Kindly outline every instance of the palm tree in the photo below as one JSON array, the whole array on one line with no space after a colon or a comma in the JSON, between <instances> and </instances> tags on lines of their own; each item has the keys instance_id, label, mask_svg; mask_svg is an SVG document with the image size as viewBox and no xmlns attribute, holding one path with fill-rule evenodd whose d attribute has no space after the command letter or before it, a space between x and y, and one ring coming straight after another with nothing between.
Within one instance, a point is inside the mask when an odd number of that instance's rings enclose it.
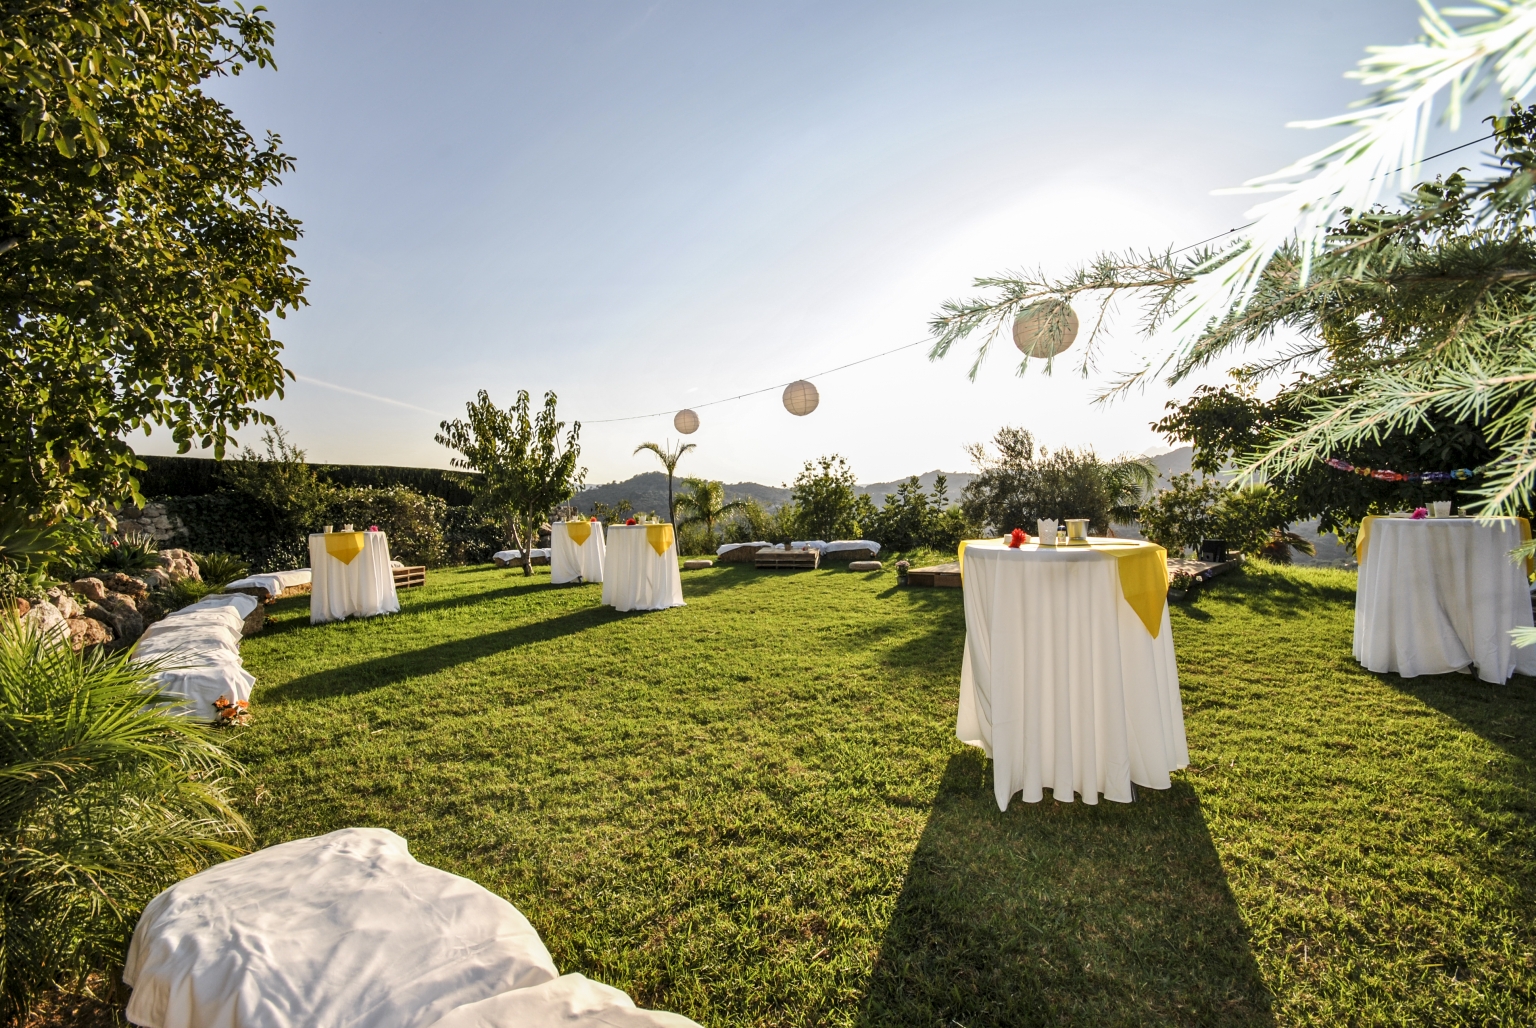
<instances>
[{"instance_id":1,"label":"palm tree","mask_svg":"<svg viewBox=\"0 0 1536 1028\"><path fill-rule=\"evenodd\" d=\"M1100 463L1101 473L1109 501L1111 518L1116 522L1129 523L1135 520L1144 494L1150 492L1155 487L1159 473L1157 466L1149 458L1142 456L1122 456L1110 461Z\"/></svg>"},{"instance_id":2,"label":"palm tree","mask_svg":"<svg viewBox=\"0 0 1536 1028\"><path fill-rule=\"evenodd\" d=\"M693 443L686 444L678 443L675 449L670 450L653 442L644 442L635 449L634 454L647 450L654 453L661 461L666 469L668 478L669 522L675 521L675 506L673 498L673 479L676 467L682 456L696 447Z\"/></svg>"},{"instance_id":3,"label":"palm tree","mask_svg":"<svg viewBox=\"0 0 1536 1028\"><path fill-rule=\"evenodd\" d=\"M685 512L681 524L705 523L710 544L714 543L713 524L723 516L747 506L746 501L740 500L725 502L721 482L690 477L685 479L687 490L676 500L676 507Z\"/></svg>"}]
</instances>

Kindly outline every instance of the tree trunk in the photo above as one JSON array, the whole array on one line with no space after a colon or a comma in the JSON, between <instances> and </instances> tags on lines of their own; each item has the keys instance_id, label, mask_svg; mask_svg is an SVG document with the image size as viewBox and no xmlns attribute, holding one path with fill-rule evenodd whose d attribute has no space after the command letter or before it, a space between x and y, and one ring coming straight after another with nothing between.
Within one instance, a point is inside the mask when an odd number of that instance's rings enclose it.
<instances>
[{"instance_id":1,"label":"tree trunk","mask_svg":"<svg viewBox=\"0 0 1536 1028\"><path fill-rule=\"evenodd\" d=\"M514 519L513 524L513 536L518 548L525 577L532 577L531 552L532 543L537 537L525 534L521 519Z\"/></svg>"},{"instance_id":2,"label":"tree trunk","mask_svg":"<svg viewBox=\"0 0 1536 1028\"><path fill-rule=\"evenodd\" d=\"M673 495L673 474L669 468L668 479L669 513L668 522L675 523L675 509Z\"/></svg>"}]
</instances>

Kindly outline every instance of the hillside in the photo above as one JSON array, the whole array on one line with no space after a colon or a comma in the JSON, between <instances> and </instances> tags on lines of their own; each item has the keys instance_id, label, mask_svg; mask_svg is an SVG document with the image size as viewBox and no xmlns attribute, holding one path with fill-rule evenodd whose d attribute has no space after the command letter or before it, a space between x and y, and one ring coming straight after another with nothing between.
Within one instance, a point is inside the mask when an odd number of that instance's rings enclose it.
<instances>
[{"instance_id":1,"label":"hillside","mask_svg":"<svg viewBox=\"0 0 1536 1028\"><path fill-rule=\"evenodd\" d=\"M590 515L596 502L612 505L627 499L635 510L664 513L667 500L667 482L664 472L646 472L624 481L590 486L577 495L573 503L578 509ZM753 482L726 483L724 489L727 500L754 498L766 508L773 509L789 499L791 491L785 486L776 487ZM919 483L931 493L938 474L945 474L947 478L947 494L951 502L958 502L962 488L976 476L968 473L946 473L935 470L919 475ZM868 494L877 506L882 505L886 496L896 491L905 479L857 486L857 490ZM674 484L675 491L683 488L680 476Z\"/></svg>"}]
</instances>

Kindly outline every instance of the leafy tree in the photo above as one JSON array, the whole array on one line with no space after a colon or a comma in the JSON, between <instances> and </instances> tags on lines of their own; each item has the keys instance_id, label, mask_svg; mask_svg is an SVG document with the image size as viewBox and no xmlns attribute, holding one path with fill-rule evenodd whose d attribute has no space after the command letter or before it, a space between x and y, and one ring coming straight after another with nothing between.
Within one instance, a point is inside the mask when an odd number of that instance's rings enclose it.
<instances>
[{"instance_id":1,"label":"leafy tree","mask_svg":"<svg viewBox=\"0 0 1536 1028\"><path fill-rule=\"evenodd\" d=\"M259 145L229 110L201 89L207 79L271 63L272 25L259 13L204 0L18 0L0 13L0 329L0 495L52 519L89 513L135 492L136 459L125 437L135 430L166 426L184 453L195 441L222 457L232 429L268 419L252 403L281 393L285 374L269 321L302 303L306 279L289 263L300 224L264 196L294 164L271 134Z\"/></svg>"},{"instance_id":2,"label":"leafy tree","mask_svg":"<svg viewBox=\"0 0 1536 1028\"><path fill-rule=\"evenodd\" d=\"M1121 457L1111 461L1102 460L1091 450L1059 449L1051 452L1036 444L1031 433L1022 428L1004 427L994 436L995 456L981 443L968 448L979 473L963 492L962 510L966 519L1000 534L1020 526L1031 533L1037 519L1063 521L1069 518L1087 518L1092 533L1106 535L1112 522L1129 522L1135 518L1142 494L1156 483L1156 467L1145 457Z\"/></svg>"},{"instance_id":3,"label":"leafy tree","mask_svg":"<svg viewBox=\"0 0 1536 1028\"><path fill-rule=\"evenodd\" d=\"M551 509L571 498L579 487L586 470L578 468L580 422L573 422L563 441L559 436L566 423L557 420L555 392L545 392L543 410L532 415L529 392L520 389L515 403L504 411L495 406L484 389L466 407L468 420L442 421L435 441L461 454L451 460L454 466L482 473L474 503L488 514L501 518L514 545L521 551L524 576L532 576L531 554L541 524Z\"/></svg>"},{"instance_id":4,"label":"leafy tree","mask_svg":"<svg viewBox=\"0 0 1536 1028\"><path fill-rule=\"evenodd\" d=\"M858 537L860 529L858 518L860 507L855 492L856 479L845 458L834 454L806 462L791 488L791 501L794 505L794 529L806 540L831 540ZM865 509L873 510L866 497Z\"/></svg>"},{"instance_id":5,"label":"leafy tree","mask_svg":"<svg viewBox=\"0 0 1536 1028\"><path fill-rule=\"evenodd\" d=\"M673 448L669 449L653 442L644 442L634 449L635 455L645 450L655 454L666 469L668 478L668 503L669 509L668 522L675 522L675 505L673 495L673 480L676 468L682 456L697 447L692 443L684 444L680 442Z\"/></svg>"},{"instance_id":6,"label":"leafy tree","mask_svg":"<svg viewBox=\"0 0 1536 1028\"><path fill-rule=\"evenodd\" d=\"M132 663L130 653L81 655L12 616L0 628L0 943L0 1023L18 1023L48 988L78 986L90 971L113 973L119 968L143 904L175 881L239 852L250 841L249 831L229 803L225 782L239 768L214 744L207 728L170 711L150 678L156 666Z\"/></svg>"},{"instance_id":7,"label":"leafy tree","mask_svg":"<svg viewBox=\"0 0 1536 1028\"><path fill-rule=\"evenodd\" d=\"M263 449L244 448L238 460L224 462L219 472L226 491L238 497L237 506L241 513L240 540L220 538L220 546L246 555L259 567L270 569L308 565L307 534L322 528L338 491L321 477L322 469L308 463L305 451L293 444L281 427L275 425L262 435ZM209 526L200 526L199 531L206 532ZM210 540L199 538L200 546Z\"/></svg>"},{"instance_id":8,"label":"leafy tree","mask_svg":"<svg viewBox=\"0 0 1536 1028\"><path fill-rule=\"evenodd\" d=\"M709 544L713 546L715 540L714 527L716 522L736 511L744 509L745 504L743 500L725 501L723 483L693 477L685 478L686 491L676 500L676 509L684 514L679 526L700 523L704 525Z\"/></svg>"},{"instance_id":9,"label":"leafy tree","mask_svg":"<svg viewBox=\"0 0 1536 1028\"><path fill-rule=\"evenodd\" d=\"M921 485L917 475L900 484L895 492L886 496L882 507L877 512L871 508L869 517L859 519L863 535L881 543L886 549L896 552L905 552L922 546L944 551L954 550L968 533L966 521L961 511L949 503L946 476L938 475L931 496Z\"/></svg>"}]
</instances>

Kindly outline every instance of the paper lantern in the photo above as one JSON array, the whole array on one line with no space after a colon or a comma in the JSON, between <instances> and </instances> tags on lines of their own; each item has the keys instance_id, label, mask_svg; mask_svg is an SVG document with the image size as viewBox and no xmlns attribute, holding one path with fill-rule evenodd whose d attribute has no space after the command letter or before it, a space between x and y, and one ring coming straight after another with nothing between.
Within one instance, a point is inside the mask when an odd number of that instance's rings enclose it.
<instances>
[{"instance_id":1,"label":"paper lantern","mask_svg":"<svg viewBox=\"0 0 1536 1028\"><path fill-rule=\"evenodd\" d=\"M1073 344L1079 329L1079 319L1070 305L1062 301L1047 300L1031 304L1016 317L1013 327L1013 337L1017 348L1027 356L1048 359L1062 352Z\"/></svg>"},{"instance_id":2,"label":"paper lantern","mask_svg":"<svg viewBox=\"0 0 1536 1028\"><path fill-rule=\"evenodd\" d=\"M692 434L699 428L700 420L697 414L692 409L685 409L678 412L674 418L674 427L681 434Z\"/></svg>"},{"instance_id":3,"label":"paper lantern","mask_svg":"<svg viewBox=\"0 0 1536 1028\"><path fill-rule=\"evenodd\" d=\"M783 394L783 402L786 409L795 416L805 416L814 411L819 403L819 395L815 386L810 381L800 380L789 384Z\"/></svg>"}]
</instances>

